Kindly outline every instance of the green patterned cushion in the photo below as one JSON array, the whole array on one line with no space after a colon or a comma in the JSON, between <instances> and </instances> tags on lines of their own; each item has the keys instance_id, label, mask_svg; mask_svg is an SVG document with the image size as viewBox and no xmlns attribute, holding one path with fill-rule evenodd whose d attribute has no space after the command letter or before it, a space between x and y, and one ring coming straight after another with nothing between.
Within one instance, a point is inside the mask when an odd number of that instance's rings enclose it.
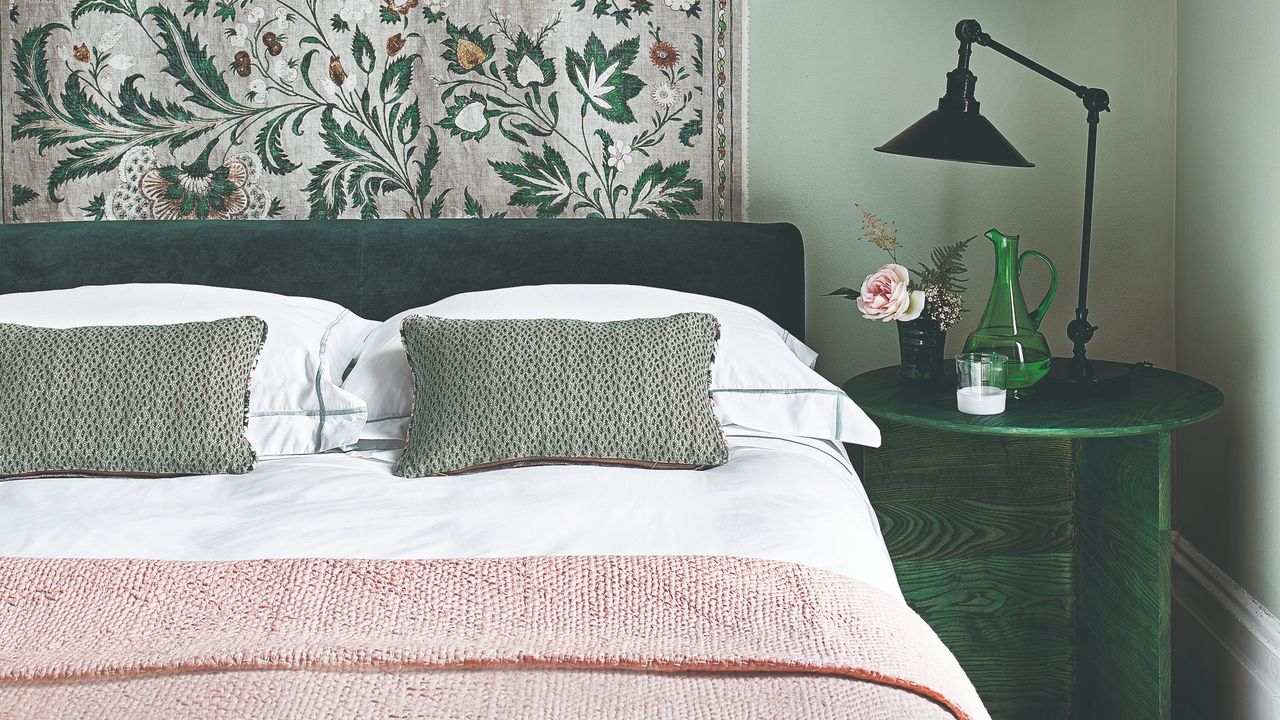
<instances>
[{"instance_id":1,"label":"green patterned cushion","mask_svg":"<svg viewBox=\"0 0 1280 720\"><path fill-rule=\"evenodd\" d=\"M406 477L445 474L503 466L545 463L621 464L650 468L704 468L724 463L728 454L710 397L710 375L720 328L713 315L687 312L669 317L603 322L562 319L480 320L410 316L402 323L402 336L414 378L414 400L407 447L394 472Z\"/></svg>"},{"instance_id":2,"label":"green patterned cushion","mask_svg":"<svg viewBox=\"0 0 1280 720\"><path fill-rule=\"evenodd\" d=\"M254 316L170 325L85 327L57 329L0 324L0 465L0 475L172 475L242 473L251 470L257 455L245 436L249 382L266 334L266 323Z\"/></svg>"}]
</instances>

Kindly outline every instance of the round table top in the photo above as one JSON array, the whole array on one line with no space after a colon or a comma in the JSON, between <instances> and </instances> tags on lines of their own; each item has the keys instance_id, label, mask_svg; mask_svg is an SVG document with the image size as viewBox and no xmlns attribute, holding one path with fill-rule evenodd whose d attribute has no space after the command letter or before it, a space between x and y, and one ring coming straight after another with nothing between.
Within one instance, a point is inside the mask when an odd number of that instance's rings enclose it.
<instances>
[{"instance_id":1,"label":"round table top","mask_svg":"<svg viewBox=\"0 0 1280 720\"><path fill-rule=\"evenodd\" d=\"M1028 398L1008 398L1005 413L981 417L957 411L954 381L924 382L901 379L897 365L860 374L846 382L843 389L870 416L920 427L979 434L1051 437L1113 437L1165 431L1203 421L1220 411L1224 396L1215 386L1183 374L1155 368L1137 367L1127 388L1085 388L1046 379L1037 384Z\"/></svg>"}]
</instances>

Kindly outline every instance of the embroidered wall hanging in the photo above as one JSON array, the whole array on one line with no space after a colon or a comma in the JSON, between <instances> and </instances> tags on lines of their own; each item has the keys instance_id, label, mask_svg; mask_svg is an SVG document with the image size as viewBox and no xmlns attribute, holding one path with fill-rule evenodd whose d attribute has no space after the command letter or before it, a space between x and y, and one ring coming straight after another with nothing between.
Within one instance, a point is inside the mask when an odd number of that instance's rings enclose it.
<instances>
[{"instance_id":1,"label":"embroidered wall hanging","mask_svg":"<svg viewBox=\"0 0 1280 720\"><path fill-rule=\"evenodd\" d=\"M0 80L4 222L104 219L257 219L506 216L571 217L689 217L725 220L744 219L745 0L160 0L7 0Z\"/></svg>"}]
</instances>

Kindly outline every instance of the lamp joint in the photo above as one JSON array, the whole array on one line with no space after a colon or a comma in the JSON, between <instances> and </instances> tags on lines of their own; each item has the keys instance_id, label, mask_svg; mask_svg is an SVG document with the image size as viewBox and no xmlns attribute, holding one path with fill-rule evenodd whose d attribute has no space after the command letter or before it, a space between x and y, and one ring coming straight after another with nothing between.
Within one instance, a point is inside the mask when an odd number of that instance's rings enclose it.
<instances>
[{"instance_id":1,"label":"lamp joint","mask_svg":"<svg viewBox=\"0 0 1280 720\"><path fill-rule=\"evenodd\" d=\"M973 19L965 19L958 22L955 31L956 37L961 43L970 44L976 43L984 46L990 39L989 35L983 31L979 22Z\"/></svg>"},{"instance_id":2,"label":"lamp joint","mask_svg":"<svg viewBox=\"0 0 1280 720\"><path fill-rule=\"evenodd\" d=\"M1067 336L1073 343L1073 354L1068 371L1068 377L1073 380L1093 380L1093 370L1086 355L1086 345L1092 338L1098 327L1088 322L1088 310L1084 308L1076 308L1076 319L1069 323L1067 330Z\"/></svg>"},{"instance_id":3,"label":"lamp joint","mask_svg":"<svg viewBox=\"0 0 1280 720\"><path fill-rule=\"evenodd\" d=\"M1085 107L1091 114L1103 112L1110 112L1109 102L1110 102L1108 93L1104 90L1099 88L1084 88L1080 94L1082 100Z\"/></svg>"}]
</instances>

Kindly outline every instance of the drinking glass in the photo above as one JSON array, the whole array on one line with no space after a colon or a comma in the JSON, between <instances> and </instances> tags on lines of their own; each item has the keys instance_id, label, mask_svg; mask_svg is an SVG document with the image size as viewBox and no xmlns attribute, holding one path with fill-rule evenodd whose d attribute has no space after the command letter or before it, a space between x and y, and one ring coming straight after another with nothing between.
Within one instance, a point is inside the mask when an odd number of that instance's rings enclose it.
<instances>
[{"instance_id":1,"label":"drinking glass","mask_svg":"<svg viewBox=\"0 0 1280 720\"><path fill-rule=\"evenodd\" d=\"M1006 364L1009 359L999 353L981 352L956 355L956 394L958 410L963 413L977 415L992 415L1004 412L1006 405Z\"/></svg>"}]
</instances>

